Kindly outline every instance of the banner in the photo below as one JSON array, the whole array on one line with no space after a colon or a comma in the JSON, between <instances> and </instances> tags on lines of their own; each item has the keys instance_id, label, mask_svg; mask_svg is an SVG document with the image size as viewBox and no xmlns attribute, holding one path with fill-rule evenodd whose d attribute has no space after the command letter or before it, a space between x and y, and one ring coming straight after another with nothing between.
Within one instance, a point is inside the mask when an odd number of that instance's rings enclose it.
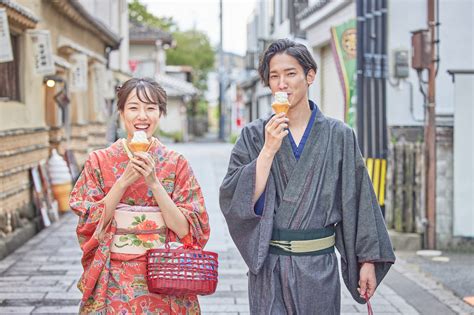
<instances>
[{"instance_id":1,"label":"banner","mask_svg":"<svg viewBox=\"0 0 474 315\"><path fill-rule=\"evenodd\" d=\"M79 92L86 91L88 86L88 62L86 54L75 54L70 57L70 59L72 66L70 73L71 73L70 78L70 92Z\"/></svg>"},{"instance_id":2,"label":"banner","mask_svg":"<svg viewBox=\"0 0 474 315\"><path fill-rule=\"evenodd\" d=\"M357 49L356 30L356 19L351 19L351 20L343 24L331 28L331 44L333 55L335 60L343 90L344 96L345 122L349 125L354 128L355 124L356 100L357 102L356 93L356 53Z\"/></svg>"},{"instance_id":3,"label":"banner","mask_svg":"<svg viewBox=\"0 0 474 315\"><path fill-rule=\"evenodd\" d=\"M36 74L43 75L50 75L55 73L55 69L51 45L51 33L47 30L29 30L28 33L30 37L32 42L33 52L35 63L34 69Z\"/></svg>"},{"instance_id":4,"label":"banner","mask_svg":"<svg viewBox=\"0 0 474 315\"><path fill-rule=\"evenodd\" d=\"M0 48L1 46L0 53L0 63L13 61L14 60L11 43L9 27L7 14L6 9L0 7Z\"/></svg>"}]
</instances>

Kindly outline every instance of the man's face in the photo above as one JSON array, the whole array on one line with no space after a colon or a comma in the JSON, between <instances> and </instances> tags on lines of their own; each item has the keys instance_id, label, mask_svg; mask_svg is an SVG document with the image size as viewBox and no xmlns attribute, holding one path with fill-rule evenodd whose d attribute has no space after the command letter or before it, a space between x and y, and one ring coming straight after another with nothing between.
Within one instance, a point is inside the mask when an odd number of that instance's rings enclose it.
<instances>
[{"instance_id":1,"label":"man's face","mask_svg":"<svg viewBox=\"0 0 474 315\"><path fill-rule=\"evenodd\" d=\"M308 86L313 82L315 74L314 70L310 70L306 76L302 67L295 58L287 54L283 53L284 54L277 54L271 58L269 65L269 86L273 94L280 91L288 93L288 98L290 105L291 103L290 111L296 109L300 103L306 101L307 99Z\"/></svg>"}]
</instances>

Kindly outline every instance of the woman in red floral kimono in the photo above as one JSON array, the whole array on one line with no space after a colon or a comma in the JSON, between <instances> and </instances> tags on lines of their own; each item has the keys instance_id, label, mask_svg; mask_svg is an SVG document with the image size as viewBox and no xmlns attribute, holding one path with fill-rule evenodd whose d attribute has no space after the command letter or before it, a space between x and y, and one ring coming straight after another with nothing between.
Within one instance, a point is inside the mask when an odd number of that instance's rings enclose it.
<instances>
[{"instance_id":1,"label":"woman in red floral kimono","mask_svg":"<svg viewBox=\"0 0 474 315\"><path fill-rule=\"evenodd\" d=\"M77 285L83 294L80 314L200 314L197 296L168 296L149 293L146 282L146 265L145 254L147 249L159 247L163 244L167 235L170 242L192 243L204 246L209 237L210 230L201 190L188 163L183 156L167 148L152 136L158 125L161 115L166 114L166 93L155 81L135 78L126 82L118 91L118 109L129 139L121 139L105 149L92 152L85 164L84 169L71 194L70 207L79 217L77 232L83 255L82 262L85 271ZM149 143L146 152L132 152L132 136L138 131L146 134L146 139L139 140Z\"/></svg>"}]
</instances>

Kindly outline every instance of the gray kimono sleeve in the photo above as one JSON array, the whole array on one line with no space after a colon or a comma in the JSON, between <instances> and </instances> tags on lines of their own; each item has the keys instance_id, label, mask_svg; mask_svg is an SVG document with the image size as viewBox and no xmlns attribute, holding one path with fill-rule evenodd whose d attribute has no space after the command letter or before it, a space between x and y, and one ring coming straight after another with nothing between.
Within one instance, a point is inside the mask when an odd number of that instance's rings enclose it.
<instances>
[{"instance_id":1,"label":"gray kimono sleeve","mask_svg":"<svg viewBox=\"0 0 474 315\"><path fill-rule=\"evenodd\" d=\"M271 176L267 182L266 196L267 196L262 216L256 215L254 211L253 197L255 188L256 170L256 160L259 154L258 143L255 147L255 139L251 139L251 131L245 127L232 152L227 173L220 188L220 206L229 228L230 234L244 260L252 273L257 274L263 264L268 253L269 243L271 236L273 221L274 198L270 196L275 194L275 190Z\"/></svg>"},{"instance_id":2,"label":"gray kimono sleeve","mask_svg":"<svg viewBox=\"0 0 474 315\"><path fill-rule=\"evenodd\" d=\"M395 261L395 257L382 213L363 159L359 149L355 135L349 127L345 132L342 165L342 221L336 227L336 245L341 255L341 268L344 281L353 298L360 303L364 303L357 290L359 280L360 262L370 261L375 264L377 287L387 273L391 266Z\"/></svg>"}]
</instances>

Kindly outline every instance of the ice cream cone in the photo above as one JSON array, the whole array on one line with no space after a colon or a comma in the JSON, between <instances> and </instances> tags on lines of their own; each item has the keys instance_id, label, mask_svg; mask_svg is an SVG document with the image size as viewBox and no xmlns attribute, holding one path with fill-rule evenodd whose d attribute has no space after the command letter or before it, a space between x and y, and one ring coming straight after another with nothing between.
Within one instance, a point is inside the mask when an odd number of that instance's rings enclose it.
<instances>
[{"instance_id":1,"label":"ice cream cone","mask_svg":"<svg viewBox=\"0 0 474 315\"><path fill-rule=\"evenodd\" d=\"M52 191L55 199L57 200L59 209L62 213L69 210L69 196L72 189L72 180L69 168L66 162L58 153L55 148L52 151L51 157L48 161L48 171L51 182Z\"/></svg>"},{"instance_id":2,"label":"ice cream cone","mask_svg":"<svg viewBox=\"0 0 474 315\"><path fill-rule=\"evenodd\" d=\"M150 143L136 142L130 142L128 146L129 146L130 150L135 153L136 152L146 152L148 148L149 144Z\"/></svg>"},{"instance_id":3,"label":"ice cream cone","mask_svg":"<svg viewBox=\"0 0 474 315\"><path fill-rule=\"evenodd\" d=\"M286 103L274 103L272 104L272 108L276 114L282 113L282 112L286 114L288 112L290 105L287 101Z\"/></svg>"},{"instance_id":4,"label":"ice cream cone","mask_svg":"<svg viewBox=\"0 0 474 315\"><path fill-rule=\"evenodd\" d=\"M291 104L289 103L288 98L288 94L285 92L279 91L281 92L275 92L275 100L272 104L272 108L276 114L283 113L287 113Z\"/></svg>"},{"instance_id":5,"label":"ice cream cone","mask_svg":"<svg viewBox=\"0 0 474 315\"><path fill-rule=\"evenodd\" d=\"M64 212L68 211L70 207L69 206L69 198L72 188L72 184L70 183L63 183L65 184L54 185L54 184L51 186L54 197L58 202L58 205L59 211Z\"/></svg>"},{"instance_id":6,"label":"ice cream cone","mask_svg":"<svg viewBox=\"0 0 474 315\"><path fill-rule=\"evenodd\" d=\"M135 131L133 135L133 137L129 143L128 146L132 152L146 152L148 148L150 143L145 132L143 131Z\"/></svg>"}]
</instances>

